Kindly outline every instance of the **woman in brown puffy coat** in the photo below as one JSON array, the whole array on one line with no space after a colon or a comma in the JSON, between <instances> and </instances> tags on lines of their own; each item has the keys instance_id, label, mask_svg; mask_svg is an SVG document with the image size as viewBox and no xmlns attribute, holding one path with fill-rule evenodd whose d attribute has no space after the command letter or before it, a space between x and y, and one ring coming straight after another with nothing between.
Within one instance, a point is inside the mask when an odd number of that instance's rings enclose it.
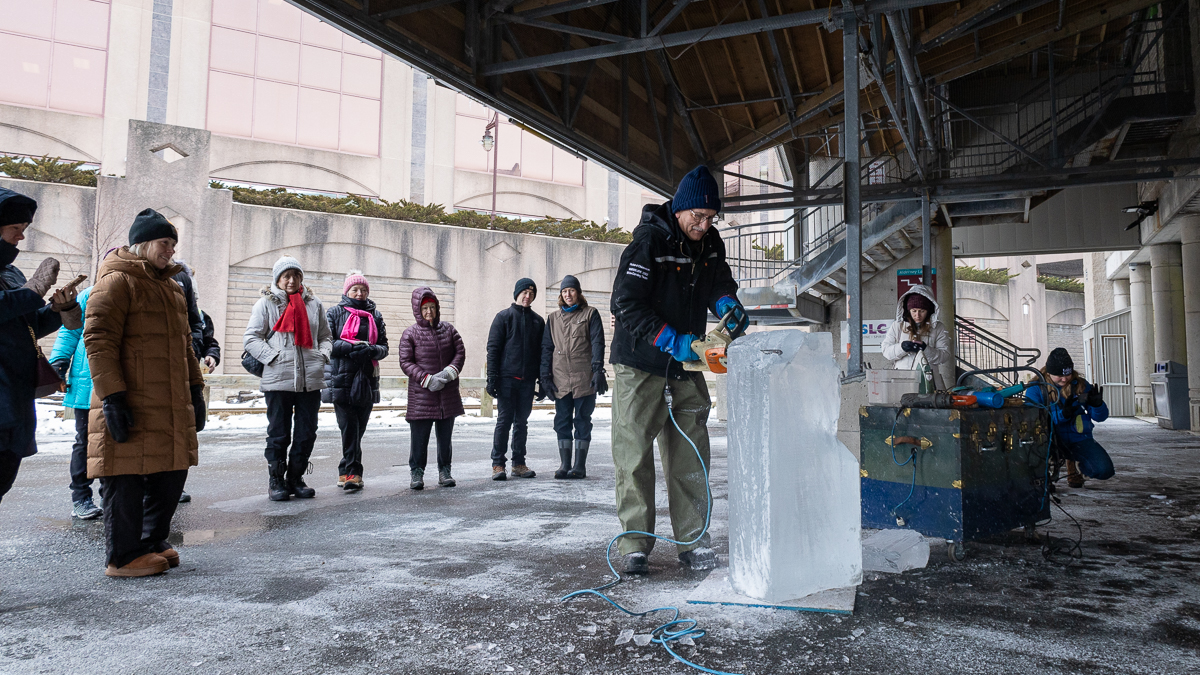
<instances>
[{"instance_id":1,"label":"woman in brown puffy coat","mask_svg":"<svg viewBox=\"0 0 1200 675\"><path fill-rule=\"evenodd\" d=\"M114 250L101 262L86 310L84 341L93 380L93 397L88 436L88 477L99 478L104 505L108 576L137 577L160 573L179 564L179 554L165 541L190 467L198 463L197 431L203 429L206 411L202 395L203 379L194 353L183 290L171 277L183 269L172 261L178 236L175 226L152 208L139 213L129 233L130 246Z\"/></svg>"},{"instance_id":2,"label":"woman in brown puffy coat","mask_svg":"<svg viewBox=\"0 0 1200 675\"><path fill-rule=\"evenodd\" d=\"M456 484L451 474L452 447L451 440L455 417L464 414L458 383L458 375L465 361L465 347L459 334L452 325L440 320L440 302L429 287L419 287L412 293L412 307L416 322L402 333L399 350L400 365L408 378L406 420L410 425L411 446L410 453L411 489L423 490L423 479L431 430L436 430L439 486L452 487Z\"/></svg>"}]
</instances>

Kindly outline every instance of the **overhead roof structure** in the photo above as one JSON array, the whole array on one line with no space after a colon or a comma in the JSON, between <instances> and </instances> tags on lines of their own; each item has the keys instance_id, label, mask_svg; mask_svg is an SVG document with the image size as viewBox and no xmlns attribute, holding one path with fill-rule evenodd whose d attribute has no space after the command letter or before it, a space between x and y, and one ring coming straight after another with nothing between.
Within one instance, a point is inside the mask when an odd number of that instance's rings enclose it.
<instances>
[{"instance_id":1,"label":"overhead roof structure","mask_svg":"<svg viewBox=\"0 0 1200 675\"><path fill-rule=\"evenodd\" d=\"M851 13L858 18L861 68L859 108L869 131L872 119L878 126L863 150L904 153L909 145L916 165L918 147L936 149L933 112L914 107L900 86L924 88L916 98L952 106L948 92L973 79L996 79L998 66L1011 78L1020 71L1037 76L1039 53L1054 45L1062 73L1073 60L1108 43L1114 63L1130 40L1116 40L1144 10L1159 5L1161 0L978 0L959 2L928 0L869 0L852 4L837 0L288 0L413 65L554 140L659 191L670 193L681 175L698 163L718 167L778 145L799 158L839 154L835 131L844 118L842 24ZM921 173L922 183L938 178Z\"/></svg>"}]
</instances>

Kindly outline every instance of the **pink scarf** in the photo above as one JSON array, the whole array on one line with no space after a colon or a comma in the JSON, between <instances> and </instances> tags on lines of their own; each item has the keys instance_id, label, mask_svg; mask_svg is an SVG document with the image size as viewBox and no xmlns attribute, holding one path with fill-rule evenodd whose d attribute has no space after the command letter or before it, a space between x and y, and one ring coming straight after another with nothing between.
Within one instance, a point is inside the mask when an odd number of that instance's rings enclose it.
<instances>
[{"instance_id":1,"label":"pink scarf","mask_svg":"<svg viewBox=\"0 0 1200 675\"><path fill-rule=\"evenodd\" d=\"M349 315L343 327L340 337L340 339L348 341L357 341L362 321L365 318L368 323L368 338L367 343L372 345L376 344L378 337L378 332L373 315L369 312L352 308L354 307L344 306ZM373 361L374 365L378 365L378 361Z\"/></svg>"}]
</instances>

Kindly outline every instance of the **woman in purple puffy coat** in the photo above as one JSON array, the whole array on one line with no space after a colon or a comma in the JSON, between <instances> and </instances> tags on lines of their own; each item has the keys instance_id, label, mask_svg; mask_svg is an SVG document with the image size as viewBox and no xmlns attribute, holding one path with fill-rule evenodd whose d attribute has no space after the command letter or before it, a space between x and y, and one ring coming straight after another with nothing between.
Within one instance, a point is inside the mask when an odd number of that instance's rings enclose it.
<instances>
[{"instance_id":1,"label":"woman in purple puffy coat","mask_svg":"<svg viewBox=\"0 0 1200 675\"><path fill-rule=\"evenodd\" d=\"M439 487L452 487L456 484L451 474L452 445L451 440L455 417L464 414L457 378L465 360L465 347L459 334L453 326L440 320L440 302L429 287L419 287L412 292L412 307L416 322L404 331L400 340L399 355L401 367L408 378L408 392L406 420L410 425L411 446L410 455L411 489L420 490L424 487L423 477L431 431L436 432Z\"/></svg>"}]
</instances>

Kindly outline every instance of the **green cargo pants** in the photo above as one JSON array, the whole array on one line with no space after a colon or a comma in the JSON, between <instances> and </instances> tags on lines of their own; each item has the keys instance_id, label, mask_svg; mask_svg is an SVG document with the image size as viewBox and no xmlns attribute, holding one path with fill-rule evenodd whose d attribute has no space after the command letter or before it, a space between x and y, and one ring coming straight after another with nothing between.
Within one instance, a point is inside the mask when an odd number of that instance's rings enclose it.
<instances>
[{"instance_id":1,"label":"green cargo pants","mask_svg":"<svg viewBox=\"0 0 1200 675\"><path fill-rule=\"evenodd\" d=\"M664 394L666 378L624 365L614 364L615 377L612 418L612 450L616 473L616 499L618 516L623 530L655 532L655 469L652 446L657 437L667 487L669 509L675 541L686 542L696 539L704 527L708 503L704 470L692 447L671 422ZM701 373L692 373L691 379L671 380L675 421L697 446L705 466L709 465L710 453L707 420L711 404L708 388ZM620 555L637 551L650 552L656 540L644 535L627 535L618 541ZM677 547L680 553L696 548L711 546L706 532L698 542Z\"/></svg>"}]
</instances>

